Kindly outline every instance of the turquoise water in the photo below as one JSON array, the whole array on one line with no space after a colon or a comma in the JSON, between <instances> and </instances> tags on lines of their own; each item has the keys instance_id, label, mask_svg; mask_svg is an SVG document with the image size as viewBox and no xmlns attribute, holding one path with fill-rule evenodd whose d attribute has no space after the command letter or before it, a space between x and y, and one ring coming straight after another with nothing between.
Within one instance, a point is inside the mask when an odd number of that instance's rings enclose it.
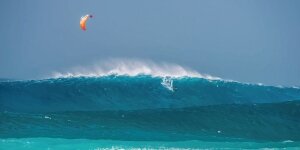
<instances>
[{"instance_id":1,"label":"turquoise water","mask_svg":"<svg viewBox=\"0 0 300 150\"><path fill-rule=\"evenodd\" d=\"M24 138L20 139L1 139L0 149L16 149L14 150L26 149L30 150L51 149L72 150L77 149L89 149L93 150L102 149L188 149L186 150L195 149L284 149L288 149L295 150L299 149L300 143L298 142L285 141L281 142L218 142L196 141L182 141L172 142L150 141L127 141L105 140L99 140L77 139L72 139L50 138Z\"/></svg>"},{"instance_id":2,"label":"turquoise water","mask_svg":"<svg viewBox=\"0 0 300 150\"><path fill-rule=\"evenodd\" d=\"M18 81L0 81L0 149L134 149L214 149L222 148L232 149L247 148L256 149L277 148L300 149L300 88L266 86L225 81L186 77L180 78L166 78L146 76L112 76L101 77L84 77Z\"/></svg>"}]
</instances>

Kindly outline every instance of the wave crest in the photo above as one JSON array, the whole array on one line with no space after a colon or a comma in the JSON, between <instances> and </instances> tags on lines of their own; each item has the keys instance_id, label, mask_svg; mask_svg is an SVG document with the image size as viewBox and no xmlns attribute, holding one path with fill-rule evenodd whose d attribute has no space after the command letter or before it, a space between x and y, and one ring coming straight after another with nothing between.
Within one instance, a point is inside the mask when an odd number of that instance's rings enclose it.
<instances>
[{"instance_id":1,"label":"wave crest","mask_svg":"<svg viewBox=\"0 0 300 150\"><path fill-rule=\"evenodd\" d=\"M155 63L152 61L147 61L123 59L110 59L110 60L98 63L92 66L88 67L77 67L70 70L72 71L62 72L54 72L52 77L56 78L77 77L97 77L113 75L122 75L131 76L146 75L150 75L154 77L172 77L176 78L181 77L195 77L208 79L212 80L216 80L221 78L211 76L206 74L201 74L191 69L182 67L182 66L176 64L166 63Z\"/></svg>"}]
</instances>

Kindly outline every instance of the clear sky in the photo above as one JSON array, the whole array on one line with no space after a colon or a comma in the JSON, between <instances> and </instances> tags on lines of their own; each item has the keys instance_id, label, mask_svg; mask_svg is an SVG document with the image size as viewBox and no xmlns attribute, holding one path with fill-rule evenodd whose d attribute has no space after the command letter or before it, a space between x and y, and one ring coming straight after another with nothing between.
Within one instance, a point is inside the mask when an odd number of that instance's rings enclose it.
<instances>
[{"instance_id":1,"label":"clear sky","mask_svg":"<svg viewBox=\"0 0 300 150\"><path fill-rule=\"evenodd\" d=\"M29 79L48 75L54 71L63 71L68 68L80 65L87 65L93 62L109 58L134 58L168 62L190 67L201 73L205 73L227 79L231 79L244 82L263 83L273 85L300 85L300 0L180 0L97 0L93 1L85 0L80 1L74 0L0 0L1 19L0 30L0 78L8 78ZM93 14L94 18L88 22L88 28L86 32L81 31L79 27L79 20L81 16L89 13Z\"/></svg>"}]
</instances>

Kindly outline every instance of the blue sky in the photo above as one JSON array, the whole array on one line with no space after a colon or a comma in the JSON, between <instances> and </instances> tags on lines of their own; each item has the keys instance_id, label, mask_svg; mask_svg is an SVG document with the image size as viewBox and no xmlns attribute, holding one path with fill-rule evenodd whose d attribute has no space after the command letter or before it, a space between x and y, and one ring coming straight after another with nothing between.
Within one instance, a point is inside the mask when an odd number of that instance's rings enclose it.
<instances>
[{"instance_id":1,"label":"blue sky","mask_svg":"<svg viewBox=\"0 0 300 150\"><path fill-rule=\"evenodd\" d=\"M263 83L273 85L300 85L300 1L294 0L274 0L270 1L264 0L176 0L153 0L149 1L143 0L110 0L100 1L54 0L48 1L28 0L24 1L18 0L0 0L0 7L1 16L0 33L1 46L0 51L0 78L9 78L28 79L37 78L48 75L54 71L63 71L71 67L88 65L94 62L104 60L108 58L134 58L168 62L190 67L201 73L205 73L227 79L231 79L244 82ZM79 18L88 13L94 14L94 18L88 22L88 29L85 33L79 29Z\"/></svg>"}]
</instances>

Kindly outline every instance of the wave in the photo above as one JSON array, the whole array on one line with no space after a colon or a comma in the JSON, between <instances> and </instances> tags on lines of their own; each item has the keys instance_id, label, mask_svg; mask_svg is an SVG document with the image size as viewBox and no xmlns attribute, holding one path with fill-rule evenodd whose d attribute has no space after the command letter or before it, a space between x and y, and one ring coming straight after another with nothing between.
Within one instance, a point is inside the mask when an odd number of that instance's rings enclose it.
<instances>
[{"instance_id":1,"label":"wave","mask_svg":"<svg viewBox=\"0 0 300 150\"><path fill-rule=\"evenodd\" d=\"M38 80L16 81L6 81L0 82L0 111L35 112L79 111L125 110L137 110L148 109L171 108L181 108L195 106L200 106L226 104L244 104L267 103L281 102L300 99L300 89L294 88L282 88L271 86L263 86L252 84L246 84L235 82L231 82L220 80L211 80L203 78L193 77L182 77L178 78L164 77L155 77L148 75L127 76L125 75L109 75L98 77L79 77L57 78Z\"/></svg>"},{"instance_id":2,"label":"wave","mask_svg":"<svg viewBox=\"0 0 300 150\"><path fill-rule=\"evenodd\" d=\"M39 137L68 138L103 139L145 141L178 141L187 140L218 141L272 141L289 143L295 141L300 141L300 101L262 104L229 104L206 106L179 108L137 110L83 111L56 112L52 113L24 113L0 112L0 118L2 122L0 126L1 131L0 138L18 138Z\"/></svg>"},{"instance_id":3,"label":"wave","mask_svg":"<svg viewBox=\"0 0 300 150\"><path fill-rule=\"evenodd\" d=\"M101 63L92 67L78 67L66 72L57 73L50 78L38 80L0 80L0 132L0 138L34 138L38 137L59 138L103 139L122 140L138 140L151 141L160 140L165 141L192 140L215 141L247 141L252 140L281 141L300 141L299 124L300 89L295 87L280 87L257 84L241 83L201 74L195 71L172 64L135 61L116 61Z\"/></svg>"}]
</instances>

